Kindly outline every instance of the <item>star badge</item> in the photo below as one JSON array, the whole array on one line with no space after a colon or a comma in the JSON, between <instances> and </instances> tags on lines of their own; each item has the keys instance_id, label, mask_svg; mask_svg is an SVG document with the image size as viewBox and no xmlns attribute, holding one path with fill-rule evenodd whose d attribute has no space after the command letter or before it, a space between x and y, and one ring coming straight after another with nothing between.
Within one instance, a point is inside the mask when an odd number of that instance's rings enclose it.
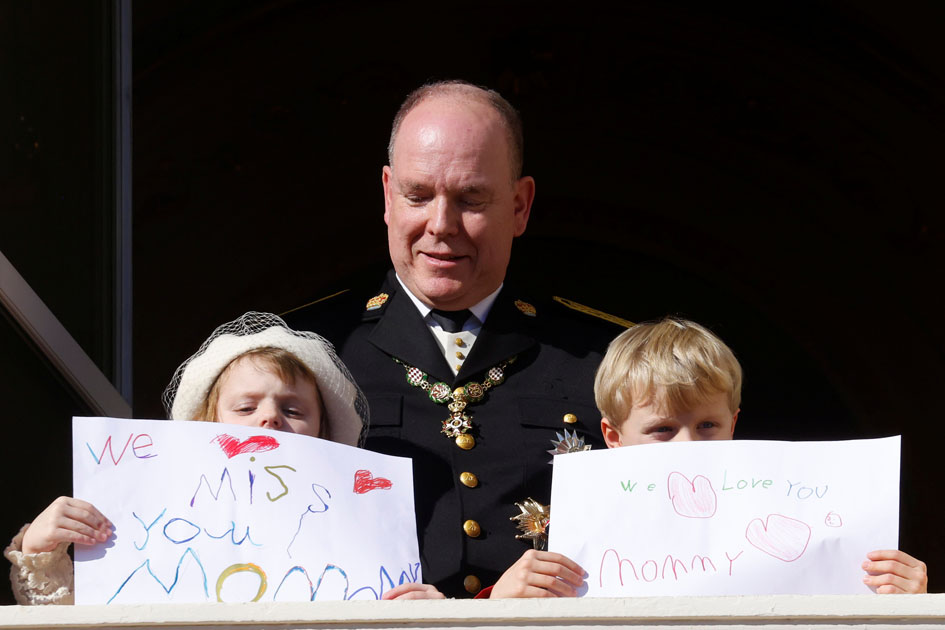
<instances>
[{"instance_id":1,"label":"star badge","mask_svg":"<svg viewBox=\"0 0 945 630\"><path fill-rule=\"evenodd\" d=\"M557 440L550 440L555 448L546 451L553 456L560 454L564 454L587 451L591 449L591 445L586 445L583 437L579 437L576 430L571 433L566 428L563 435L556 431ZM548 463L553 463L553 459Z\"/></svg>"}]
</instances>

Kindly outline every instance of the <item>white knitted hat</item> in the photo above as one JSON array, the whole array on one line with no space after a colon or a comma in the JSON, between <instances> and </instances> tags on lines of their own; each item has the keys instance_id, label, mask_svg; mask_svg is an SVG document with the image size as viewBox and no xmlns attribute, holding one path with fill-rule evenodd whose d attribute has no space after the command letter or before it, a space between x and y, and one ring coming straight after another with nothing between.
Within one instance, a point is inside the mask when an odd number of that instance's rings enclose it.
<instances>
[{"instance_id":1,"label":"white knitted hat","mask_svg":"<svg viewBox=\"0 0 945 630\"><path fill-rule=\"evenodd\" d=\"M360 445L369 423L369 413L366 399L349 372L326 339L314 333L290 329L280 317L269 313L249 312L233 321L219 326L201 346L196 353L178 367L162 398L169 417L173 420L192 420L221 372L235 359L248 351L265 347L279 348L293 354L307 366L315 376L320 396L324 404L329 422L329 440L353 446Z\"/></svg>"}]
</instances>

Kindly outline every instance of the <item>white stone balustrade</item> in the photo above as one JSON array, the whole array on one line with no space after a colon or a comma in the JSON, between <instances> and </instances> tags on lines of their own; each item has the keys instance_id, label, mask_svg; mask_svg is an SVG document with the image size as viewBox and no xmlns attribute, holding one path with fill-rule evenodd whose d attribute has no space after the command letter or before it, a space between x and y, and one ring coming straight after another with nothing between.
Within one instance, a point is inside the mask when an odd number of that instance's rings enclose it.
<instances>
[{"instance_id":1,"label":"white stone balustrade","mask_svg":"<svg viewBox=\"0 0 945 630\"><path fill-rule=\"evenodd\" d=\"M229 630L251 628L260 630L365 628L375 630L394 628L399 630L453 628L469 629L600 628L680 629L685 628L763 628L772 629L805 628L851 630L861 628L906 628L916 630L945 627L945 594L906 596L791 596L616 598L478 601L465 600L384 602L363 601L298 603L201 604L84 606L0 607L0 629L27 628L78 628L127 629L159 626L167 630L191 628Z\"/></svg>"}]
</instances>

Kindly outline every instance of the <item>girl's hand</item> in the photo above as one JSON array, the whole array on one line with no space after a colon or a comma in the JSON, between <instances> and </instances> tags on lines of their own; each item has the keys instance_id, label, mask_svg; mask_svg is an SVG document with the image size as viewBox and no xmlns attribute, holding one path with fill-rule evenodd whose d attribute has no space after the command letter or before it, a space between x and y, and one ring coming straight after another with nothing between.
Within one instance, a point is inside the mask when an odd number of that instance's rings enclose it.
<instances>
[{"instance_id":1,"label":"girl's hand","mask_svg":"<svg viewBox=\"0 0 945 630\"><path fill-rule=\"evenodd\" d=\"M23 536L22 551L29 554L52 551L62 542L92 545L104 542L110 537L113 531L113 524L106 518L91 504L81 500L63 496L56 499L40 514L34 519Z\"/></svg>"},{"instance_id":2,"label":"girl's hand","mask_svg":"<svg viewBox=\"0 0 945 630\"><path fill-rule=\"evenodd\" d=\"M863 582L880 594L905 593L927 593L927 568L925 563L899 550L877 550L867 554L868 560L863 563L862 568L869 574L863 578Z\"/></svg>"}]
</instances>

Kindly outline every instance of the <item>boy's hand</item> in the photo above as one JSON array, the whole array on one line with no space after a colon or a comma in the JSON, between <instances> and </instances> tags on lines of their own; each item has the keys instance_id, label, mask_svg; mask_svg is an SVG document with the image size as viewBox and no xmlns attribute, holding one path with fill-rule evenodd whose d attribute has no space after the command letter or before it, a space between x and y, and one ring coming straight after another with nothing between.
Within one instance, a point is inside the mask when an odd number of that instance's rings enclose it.
<instances>
[{"instance_id":1,"label":"boy's hand","mask_svg":"<svg viewBox=\"0 0 945 630\"><path fill-rule=\"evenodd\" d=\"M92 545L106 541L112 534L112 523L106 518L90 503L69 497L60 497L55 500L32 522L23 536L22 551L29 554L52 551L62 542Z\"/></svg>"},{"instance_id":2,"label":"boy's hand","mask_svg":"<svg viewBox=\"0 0 945 630\"><path fill-rule=\"evenodd\" d=\"M868 560L863 563L862 568L869 574L863 578L863 582L880 594L903 593L927 593L927 568L925 563L899 550L877 550L867 554Z\"/></svg>"},{"instance_id":3,"label":"boy's hand","mask_svg":"<svg viewBox=\"0 0 945 630\"><path fill-rule=\"evenodd\" d=\"M445 596L432 585L420 583L405 583L383 593L381 600L393 600L397 599L402 600L425 599L445 599Z\"/></svg>"},{"instance_id":4,"label":"boy's hand","mask_svg":"<svg viewBox=\"0 0 945 630\"><path fill-rule=\"evenodd\" d=\"M489 598L539 597L575 597L577 590L583 583L584 570L572 560L561 554L531 549L525 552L522 557L503 574L493 588Z\"/></svg>"}]
</instances>

